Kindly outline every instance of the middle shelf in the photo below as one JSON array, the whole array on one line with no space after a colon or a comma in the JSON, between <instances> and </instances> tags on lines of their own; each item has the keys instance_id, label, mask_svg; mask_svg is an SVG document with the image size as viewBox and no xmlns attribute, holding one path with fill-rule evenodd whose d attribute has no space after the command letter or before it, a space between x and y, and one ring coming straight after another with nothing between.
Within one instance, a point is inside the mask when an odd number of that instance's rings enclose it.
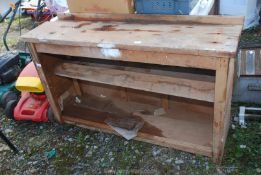
<instances>
[{"instance_id":1,"label":"middle shelf","mask_svg":"<svg viewBox=\"0 0 261 175\"><path fill-rule=\"evenodd\" d=\"M72 61L64 62L57 66L55 70L55 74L59 76L92 82L115 86L156 93L181 97L210 102L214 102L214 91L215 85L213 76L183 72L174 72L169 69L160 69L153 67L148 68L140 67L133 67L115 65L100 63L91 63Z\"/></svg>"}]
</instances>

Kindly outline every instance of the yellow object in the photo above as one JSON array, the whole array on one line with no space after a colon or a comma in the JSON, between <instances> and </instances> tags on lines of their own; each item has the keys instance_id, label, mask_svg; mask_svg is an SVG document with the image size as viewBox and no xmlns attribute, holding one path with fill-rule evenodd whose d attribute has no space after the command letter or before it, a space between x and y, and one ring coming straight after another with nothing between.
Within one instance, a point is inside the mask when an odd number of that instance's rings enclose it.
<instances>
[{"instance_id":1,"label":"yellow object","mask_svg":"<svg viewBox=\"0 0 261 175\"><path fill-rule=\"evenodd\" d=\"M40 78L36 77L18 77L17 81L16 82L16 89L22 92L31 92L40 93L44 92L44 89L41 82Z\"/></svg>"}]
</instances>

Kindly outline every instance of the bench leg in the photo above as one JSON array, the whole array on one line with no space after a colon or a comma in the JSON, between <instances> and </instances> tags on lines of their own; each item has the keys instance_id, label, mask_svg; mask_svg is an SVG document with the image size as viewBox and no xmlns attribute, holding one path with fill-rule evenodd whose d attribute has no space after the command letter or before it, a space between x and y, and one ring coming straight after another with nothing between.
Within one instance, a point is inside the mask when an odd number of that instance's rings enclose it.
<instances>
[{"instance_id":1,"label":"bench leg","mask_svg":"<svg viewBox=\"0 0 261 175\"><path fill-rule=\"evenodd\" d=\"M227 87L228 69L228 65L229 59L225 58L220 58L219 64L217 64L216 71L215 91L214 110L213 131L213 161L216 163L221 163L222 155L224 144L223 132L224 130L224 122L226 105Z\"/></svg>"}]
</instances>

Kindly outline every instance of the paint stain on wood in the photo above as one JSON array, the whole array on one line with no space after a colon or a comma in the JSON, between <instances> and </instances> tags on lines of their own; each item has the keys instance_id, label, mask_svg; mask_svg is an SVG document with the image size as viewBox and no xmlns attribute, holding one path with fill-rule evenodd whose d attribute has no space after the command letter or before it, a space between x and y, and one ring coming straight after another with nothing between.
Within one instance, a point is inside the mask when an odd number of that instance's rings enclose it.
<instances>
[{"instance_id":1,"label":"paint stain on wood","mask_svg":"<svg viewBox=\"0 0 261 175\"><path fill-rule=\"evenodd\" d=\"M73 28L78 29L84 26L87 26L93 24L90 22L84 22L82 23L81 23L77 25L73 26L62 25L59 27L64 28Z\"/></svg>"},{"instance_id":2,"label":"paint stain on wood","mask_svg":"<svg viewBox=\"0 0 261 175\"><path fill-rule=\"evenodd\" d=\"M159 30L150 30L134 29L125 29L115 28L119 25L104 25L101 27L95 28L92 30L99 31L120 31L135 32L162 32Z\"/></svg>"},{"instance_id":3,"label":"paint stain on wood","mask_svg":"<svg viewBox=\"0 0 261 175\"><path fill-rule=\"evenodd\" d=\"M180 32L182 30L178 29L174 29L176 30L172 30L171 32Z\"/></svg>"},{"instance_id":4,"label":"paint stain on wood","mask_svg":"<svg viewBox=\"0 0 261 175\"><path fill-rule=\"evenodd\" d=\"M210 34L217 35L221 35L223 33L219 32L214 32L212 33L207 33Z\"/></svg>"},{"instance_id":5,"label":"paint stain on wood","mask_svg":"<svg viewBox=\"0 0 261 175\"><path fill-rule=\"evenodd\" d=\"M98 31L116 31L115 27L118 25L104 25L101 27L96 28L93 30Z\"/></svg>"},{"instance_id":6,"label":"paint stain on wood","mask_svg":"<svg viewBox=\"0 0 261 175\"><path fill-rule=\"evenodd\" d=\"M89 22L85 22L83 23L82 23L73 27L74 28L82 28L80 27L91 25L91 23Z\"/></svg>"}]
</instances>

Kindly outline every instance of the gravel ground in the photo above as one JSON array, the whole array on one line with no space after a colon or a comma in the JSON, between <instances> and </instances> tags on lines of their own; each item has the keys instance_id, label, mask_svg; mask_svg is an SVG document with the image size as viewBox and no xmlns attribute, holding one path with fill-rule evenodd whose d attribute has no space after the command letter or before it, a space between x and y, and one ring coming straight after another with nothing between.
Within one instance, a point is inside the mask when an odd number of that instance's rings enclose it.
<instances>
[{"instance_id":1,"label":"gravel ground","mask_svg":"<svg viewBox=\"0 0 261 175\"><path fill-rule=\"evenodd\" d=\"M20 150L19 154L14 155L10 149L0 139L0 174L22 174L60 174L64 175L69 174L147 174L228 174L248 174L252 175L261 173L261 152L260 123L254 122L248 123L247 128L241 128L235 123L232 124L226 146L224 158L221 166L214 165L209 158L202 156L198 156L180 151L133 140L127 141L121 137L100 132L96 132L81 128L69 125L62 125L54 123L36 123L21 121L14 121L5 117L0 108L0 128ZM24 43L18 42L19 36L19 24L16 19L9 35L9 44L11 48L24 50ZM22 34L31 28L31 22L29 18L25 18L21 20L22 26ZM238 104L234 104L232 110L232 118L237 115ZM2 36L6 24L0 24L0 36ZM0 50L4 51L1 41L0 43Z\"/></svg>"}]
</instances>

